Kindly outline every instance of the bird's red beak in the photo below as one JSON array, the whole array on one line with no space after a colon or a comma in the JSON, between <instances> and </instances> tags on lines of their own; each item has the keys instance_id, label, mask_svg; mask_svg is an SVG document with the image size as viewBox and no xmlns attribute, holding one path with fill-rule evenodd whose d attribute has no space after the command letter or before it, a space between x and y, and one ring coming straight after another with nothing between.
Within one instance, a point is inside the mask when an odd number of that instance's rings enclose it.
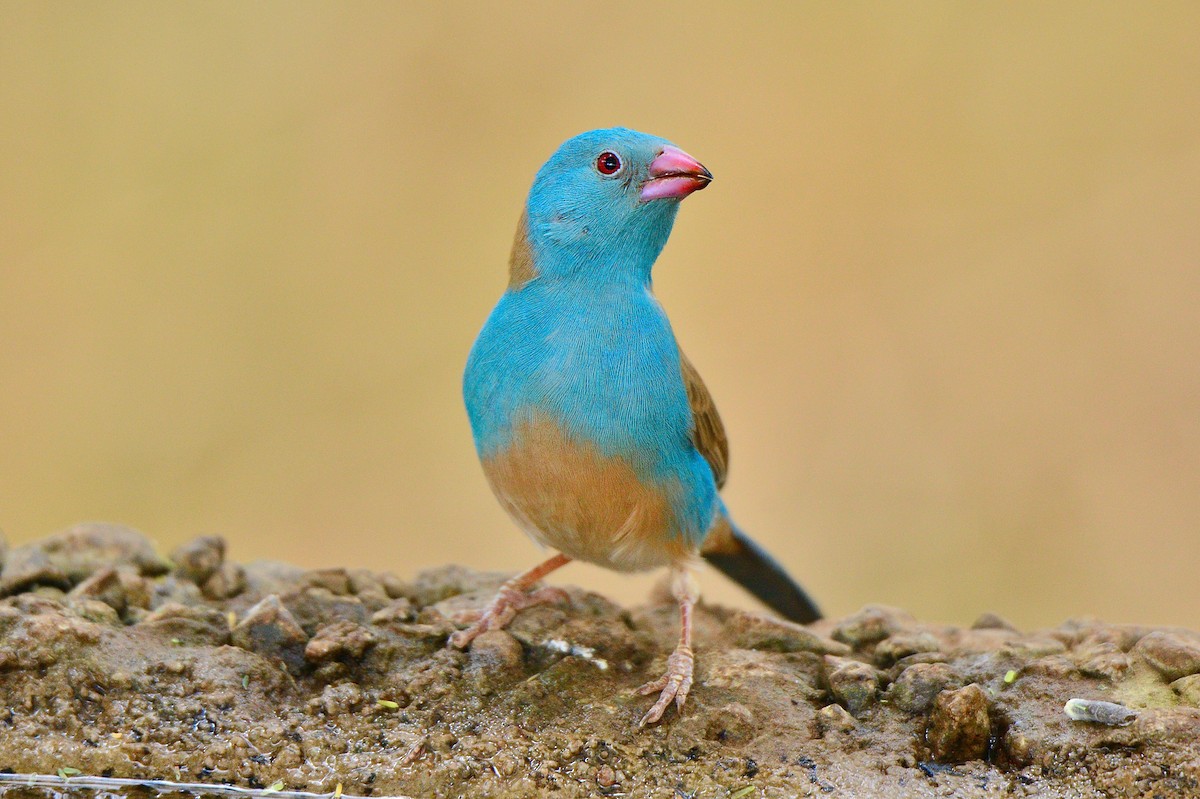
<instances>
[{"instance_id":1,"label":"bird's red beak","mask_svg":"<svg viewBox=\"0 0 1200 799\"><path fill-rule=\"evenodd\" d=\"M682 199L690 194L707 186L712 179L712 174L694 158L678 148L667 145L662 151L649 165L649 178L643 186L640 195L643 201L668 198Z\"/></svg>"}]
</instances>

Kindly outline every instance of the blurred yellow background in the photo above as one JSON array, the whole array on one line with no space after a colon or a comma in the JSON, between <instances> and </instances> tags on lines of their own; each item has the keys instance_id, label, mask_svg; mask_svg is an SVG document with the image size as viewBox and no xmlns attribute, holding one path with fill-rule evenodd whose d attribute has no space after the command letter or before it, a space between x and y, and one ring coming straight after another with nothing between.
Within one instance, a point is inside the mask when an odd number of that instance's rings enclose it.
<instances>
[{"instance_id":1,"label":"blurred yellow background","mask_svg":"<svg viewBox=\"0 0 1200 799\"><path fill-rule=\"evenodd\" d=\"M989 609L1029 627L1088 613L1112 620L1200 625L1200 3L784 4L737 8L609 2L573 3L0 3L0 527L17 543L87 518L128 522L170 546L200 533L222 533L236 558L276 557L307 565L362 565L405 573L450 560L489 570L520 570L540 556L492 499L476 463L458 387L470 342L504 286L508 244L533 173L563 138L618 123L668 137L703 161L717 177L711 189L686 201L656 274L656 291L719 404L733 443L727 500L737 519L788 564L833 615L881 601L956 623ZM557 577L636 602L653 582L574 565ZM713 571L701 578L707 598L752 605Z\"/></svg>"}]
</instances>

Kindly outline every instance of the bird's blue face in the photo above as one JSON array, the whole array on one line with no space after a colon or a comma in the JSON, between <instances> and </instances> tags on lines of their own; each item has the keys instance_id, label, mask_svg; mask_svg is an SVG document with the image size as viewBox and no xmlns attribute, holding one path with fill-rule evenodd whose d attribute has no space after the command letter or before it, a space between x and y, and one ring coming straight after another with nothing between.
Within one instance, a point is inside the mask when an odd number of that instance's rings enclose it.
<instances>
[{"instance_id":1,"label":"bird's blue face","mask_svg":"<svg viewBox=\"0 0 1200 799\"><path fill-rule=\"evenodd\" d=\"M700 163L664 139L622 128L589 131L566 141L537 173L527 204L530 243L538 273L548 277L581 276L590 279L606 276L620 279L631 278L648 281L650 268L668 238L680 199L710 183L712 176Z\"/></svg>"}]
</instances>

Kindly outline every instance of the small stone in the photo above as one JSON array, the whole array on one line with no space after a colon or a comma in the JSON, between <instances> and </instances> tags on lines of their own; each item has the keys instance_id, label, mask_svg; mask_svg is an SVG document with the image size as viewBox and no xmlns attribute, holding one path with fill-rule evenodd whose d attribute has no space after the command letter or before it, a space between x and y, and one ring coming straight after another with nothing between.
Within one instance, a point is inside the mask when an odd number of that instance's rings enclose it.
<instances>
[{"instance_id":1,"label":"small stone","mask_svg":"<svg viewBox=\"0 0 1200 799\"><path fill-rule=\"evenodd\" d=\"M960 763L980 758L984 755L990 734L987 694L980 685L973 683L960 689L942 691L935 700L927 735L927 740L934 758L940 762Z\"/></svg>"},{"instance_id":2,"label":"small stone","mask_svg":"<svg viewBox=\"0 0 1200 799\"><path fill-rule=\"evenodd\" d=\"M1186 676L1200 673L1200 642L1170 631L1154 631L1141 638L1133 648L1134 653L1139 655L1164 676L1169 681L1174 681Z\"/></svg>"},{"instance_id":3,"label":"small stone","mask_svg":"<svg viewBox=\"0 0 1200 799\"><path fill-rule=\"evenodd\" d=\"M66 592L59 587L47 585L35 585L30 591L32 594L54 600L65 605Z\"/></svg>"},{"instance_id":4,"label":"small stone","mask_svg":"<svg viewBox=\"0 0 1200 799\"><path fill-rule=\"evenodd\" d=\"M871 605L865 607L857 613L841 621L834 630L832 636L835 640L845 643L855 648L861 648L878 642L901 630L914 625L915 621L910 615L898 609L885 606Z\"/></svg>"},{"instance_id":5,"label":"small stone","mask_svg":"<svg viewBox=\"0 0 1200 799\"><path fill-rule=\"evenodd\" d=\"M350 591L359 598L370 613L380 610L391 602L391 598L388 594L380 578L372 572L364 569L354 569L349 572Z\"/></svg>"},{"instance_id":6,"label":"small stone","mask_svg":"<svg viewBox=\"0 0 1200 799\"><path fill-rule=\"evenodd\" d=\"M1115 681L1124 676L1133 664L1130 656L1120 650L1115 643L1106 641L1081 649L1074 650L1074 655L1080 671L1086 676L1106 678Z\"/></svg>"},{"instance_id":7,"label":"small stone","mask_svg":"<svg viewBox=\"0 0 1200 799\"><path fill-rule=\"evenodd\" d=\"M359 598L349 595L337 594L325 587L311 586L302 589L290 591L281 596L281 601L288 609L296 621L307 633L312 634L320 627L333 621L348 621L360 624L367 624L367 610Z\"/></svg>"},{"instance_id":8,"label":"small stone","mask_svg":"<svg viewBox=\"0 0 1200 799\"><path fill-rule=\"evenodd\" d=\"M152 610L168 604L177 604L189 606L202 604L201 591L193 582L173 573L152 585L152 593L150 605Z\"/></svg>"},{"instance_id":9,"label":"small stone","mask_svg":"<svg viewBox=\"0 0 1200 799\"><path fill-rule=\"evenodd\" d=\"M202 585L224 562L226 550L226 542L221 536L200 536L182 545L172 552L171 559L175 564L175 573L197 585Z\"/></svg>"},{"instance_id":10,"label":"small stone","mask_svg":"<svg viewBox=\"0 0 1200 799\"><path fill-rule=\"evenodd\" d=\"M1032 660L1024 666L1023 673L1027 675L1036 675L1050 677L1056 679L1063 679L1078 675L1078 668L1072 660L1063 655L1053 655Z\"/></svg>"},{"instance_id":11,"label":"small stone","mask_svg":"<svg viewBox=\"0 0 1200 799\"><path fill-rule=\"evenodd\" d=\"M386 606L374 612L370 620L372 624L384 626L392 624L402 624L414 621L416 617L416 611L411 602L406 598L401 597L393 600Z\"/></svg>"},{"instance_id":12,"label":"small stone","mask_svg":"<svg viewBox=\"0 0 1200 799\"><path fill-rule=\"evenodd\" d=\"M353 683L340 683L336 685L326 685L321 696L317 701L317 705L326 716L335 717L356 711L364 703L364 695L360 687Z\"/></svg>"},{"instance_id":13,"label":"small stone","mask_svg":"<svg viewBox=\"0 0 1200 799\"><path fill-rule=\"evenodd\" d=\"M1125 747L1146 747L1172 745L1194 746L1200 735L1200 708L1183 707L1152 708L1139 711L1132 723L1108 728L1096 742L1099 746L1110 745Z\"/></svg>"},{"instance_id":14,"label":"small stone","mask_svg":"<svg viewBox=\"0 0 1200 799\"><path fill-rule=\"evenodd\" d=\"M3 569L0 573L0 594L7 596L25 591L37 585L50 585L64 589L70 587L70 581L65 573L57 565L53 564L47 554L38 545L26 545L15 548L8 552Z\"/></svg>"},{"instance_id":15,"label":"small stone","mask_svg":"<svg viewBox=\"0 0 1200 799\"><path fill-rule=\"evenodd\" d=\"M379 576L372 572L366 569L356 568L347 571L348 575L350 590L356 595L366 592L380 592L387 593Z\"/></svg>"},{"instance_id":16,"label":"small stone","mask_svg":"<svg viewBox=\"0 0 1200 799\"><path fill-rule=\"evenodd\" d=\"M930 633L922 631L909 631L897 633L880 642L874 651L875 661L884 667L903 658L916 654L931 652L938 652L941 648L941 644L937 638Z\"/></svg>"},{"instance_id":17,"label":"small stone","mask_svg":"<svg viewBox=\"0 0 1200 799\"><path fill-rule=\"evenodd\" d=\"M304 666L304 652L308 637L292 615L282 603L278 595L271 594L248 610L245 616L232 630L232 644L268 657L278 658L294 673L298 673Z\"/></svg>"},{"instance_id":18,"label":"small stone","mask_svg":"<svg viewBox=\"0 0 1200 799\"><path fill-rule=\"evenodd\" d=\"M68 598L68 607L82 618L92 622L116 627L121 626L121 620L116 610L108 603L98 600L82 597L77 598Z\"/></svg>"},{"instance_id":19,"label":"small stone","mask_svg":"<svg viewBox=\"0 0 1200 799\"><path fill-rule=\"evenodd\" d=\"M827 678L831 692L836 700L848 709L851 715L856 717L876 701L879 685L879 676L876 670L868 664L859 661L826 656Z\"/></svg>"},{"instance_id":20,"label":"small stone","mask_svg":"<svg viewBox=\"0 0 1200 799\"><path fill-rule=\"evenodd\" d=\"M818 726L822 733L839 732L849 732L855 729L857 723L854 718L845 708L838 704L830 704L817 711L817 720Z\"/></svg>"},{"instance_id":21,"label":"small stone","mask_svg":"<svg viewBox=\"0 0 1200 799\"><path fill-rule=\"evenodd\" d=\"M282 595L296 587L305 573L304 569L290 564L277 561L259 560L244 565L243 569L247 591L259 596L274 594Z\"/></svg>"},{"instance_id":22,"label":"small stone","mask_svg":"<svg viewBox=\"0 0 1200 799\"><path fill-rule=\"evenodd\" d=\"M1066 645L1061 641L1055 638L1046 636L1036 637L1021 638L1007 642L999 651L1004 655L1025 659L1041 658L1050 656L1063 654L1066 650Z\"/></svg>"},{"instance_id":23,"label":"small stone","mask_svg":"<svg viewBox=\"0 0 1200 799\"><path fill-rule=\"evenodd\" d=\"M1010 631L1017 631L1017 628L1000 616L994 613L989 612L985 612L978 617L971 625L971 629L977 630L988 629L994 629Z\"/></svg>"},{"instance_id":24,"label":"small stone","mask_svg":"<svg viewBox=\"0 0 1200 799\"><path fill-rule=\"evenodd\" d=\"M510 777L518 771L525 763L524 759L509 751L500 751L491 759L491 765L501 777ZM596 777L599 781L599 770Z\"/></svg>"},{"instance_id":25,"label":"small stone","mask_svg":"<svg viewBox=\"0 0 1200 799\"><path fill-rule=\"evenodd\" d=\"M1188 705L1196 707L1200 707L1200 674L1194 674L1183 677L1172 682L1170 686L1179 697L1182 703Z\"/></svg>"},{"instance_id":26,"label":"small stone","mask_svg":"<svg viewBox=\"0 0 1200 799\"><path fill-rule=\"evenodd\" d=\"M1141 625L1127 624L1107 624L1097 619L1085 618L1069 620L1049 634L1070 646L1079 646L1109 641L1117 645L1121 651L1128 651L1143 637L1154 629Z\"/></svg>"},{"instance_id":27,"label":"small stone","mask_svg":"<svg viewBox=\"0 0 1200 799\"><path fill-rule=\"evenodd\" d=\"M102 602L106 604L118 614L125 611L127 604L126 595L121 578L117 571L109 566L95 572L69 592L68 597Z\"/></svg>"},{"instance_id":28,"label":"small stone","mask_svg":"<svg viewBox=\"0 0 1200 799\"><path fill-rule=\"evenodd\" d=\"M1003 743L1004 751L1014 765L1021 766L1029 766L1038 755L1041 743L1035 736L1029 734L1023 729L1015 724L1007 730L1004 736Z\"/></svg>"},{"instance_id":29,"label":"small stone","mask_svg":"<svg viewBox=\"0 0 1200 799\"><path fill-rule=\"evenodd\" d=\"M783 653L806 652L821 654L847 654L847 647L837 642L826 639L795 623L775 619L754 613L739 611L732 614L725 624L734 646L740 648Z\"/></svg>"},{"instance_id":30,"label":"small stone","mask_svg":"<svg viewBox=\"0 0 1200 799\"><path fill-rule=\"evenodd\" d=\"M339 621L319 629L314 637L305 645L305 658L312 663L321 663L336 659L341 660L361 659L366 650L377 642L377 637L366 628L352 622Z\"/></svg>"},{"instance_id":31,"label":"small stone","mask_svg":"<svg viewBox=\"0 0 1200 799\"><path fill-rule=\"evenodd\" d=\"M757 730L754 713L742 703L732 702L722 707L709 715L706 726L706 737L710 740L714 740L733 745L743 745L755 737Z\"/></svg>"},{"instance_id":32,"label":"small stone","mask_svg":"<svg viewBox=\"0 0 1200 799\"><path fill-rule=\"evenodd\" d=\"M380 575L380 581L387 595L393 599L398 599L402 598L413 599L412 590L409 584L393 573L386 572Z\"/></svg>"},{"instance_id":33,"label":"small stone","mask_svg":"<svg viewBox=\"0 0 1200 799\"><path fill-rule=\"evenodd\" d=\"M154 596L154 587L151 581L129 568L119 568L117 572L125 602L125 610L122 615L128 620L129 613L135 609L149 609Z\"/></svg>"},{"instance_id":34,"label":"small stone","mask_svg":"<svg viewBox=\"0 0 1200 799\"><path fill-rule=\"evenodd\" d=\"M152 633L163 641L169 641L174 644L192 646L221 646L230 642L230 633L226 617L218 610L201 605L197 606L169 602L160 606L139 622L138 628Z\"/></svg>"},{"instance_id":35,"label":"small stone","mask_svg":"<svg viewBox=\"0 0 1200 799\"><path fill-rule=\"evenodd\" d=\"M595 778L598 785L603 788L610 788L618 783L616 772L610 765L602 765L597 769Z\"/></svg>"},{"instance_id":36,"label":"small stone","mask_svg":"<svg viewBox=\"0 0 1200 799\"><path fill-rule=\"evenodd\" d=\"M510 634L502 630L491 630L481 634L471 642L469 653L470 668L491 672L507 672L522 669L524 661L524 652L520 643Z\"/></svg>"},{"instance_id":37,"label":"small stone","mask_svg":"<svg viewBox=\"0 0 1200 799\"><path fill-rule=\"evenodd\" d=\"M348 595L352 593L350 577L346 569L339 567L323 568L306 572L301 582L301 586L324 588L336 595Z\"/></svg>"},{"instance_id":38,"label":"small stone","mask_svg":"<svg viewBox=\"0 0 1200 799\"><path fill-rule=\"evenodd\" d=\"M203 582L202 591L205 597L215 600L226 600L238 596L245 591L247 583L244 569L238 563L224 562Z\"/></svg>"},{"instance_id":39,"label":"small stone","mask_svg":"<svg viewBox=\"0 0 1200 799\"><path fill-rule=\"evenodd\" d=\"M936 698L946 687L960 682L960 678L948 665L941 663L917 663L906 668L893 683L887 694L888 700L891 704L904 712L915 714L926 712Z\"/></svg>"},{"instance_id":40,"label":"small stone","mask_svg":"<svg viewBox=\"0 0 1200 799\"><path fill-rule=\"evenodd\" d=\"M434 604L456 595L478 591L489 596L493 595L497 588L508 576L501 574L479 573L462 566L452 564L421 571L412 582L405 585L403 594L422 607Z\"/></svg>"},{"instance_id":41,"label":"small stone","mask_svg":"<svg viewBox=\"0 0 1200 799\"><path fill-rule=\"evenodd\" d=\"M81 581L99 569L109 566L117 568L128 566L145 576L158 576L168 572L169 563L158 555L150 539L137 530L123 525L99 522L88 522L75 525L45 539L37 544L72 583Z\"/></svg>"}]
</instances>

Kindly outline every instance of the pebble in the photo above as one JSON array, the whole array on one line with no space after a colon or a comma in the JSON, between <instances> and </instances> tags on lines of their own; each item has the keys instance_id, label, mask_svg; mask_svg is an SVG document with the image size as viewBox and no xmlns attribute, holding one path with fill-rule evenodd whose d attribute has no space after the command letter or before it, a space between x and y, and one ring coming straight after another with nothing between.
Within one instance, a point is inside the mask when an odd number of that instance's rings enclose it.
<instances>
[{"instance_id":1,"label":"pebble","mask_svg":"<svg viewBox=\"0 0 1200 799\"><path fill-rule=\"evenodd\" d=\"M915 714L926 712L933 703L935 698L948 686L961 680L950 666L942 663L916 663L903 670L891 686L887 695L889 703L906 713Z\"/></svg>"},{"instance_id":2,"label":"pebble","mask_svg":"<svg viewBox=\"0 0 1200 799\"><path fill-rule=\"evenodd\" d=\"M1076 676L1079 672L1076 664L1069 658L1063 655L1053 655L1046 657L1040 657L1029 662L1025 666L1023 672L1028 675L1037 675L1060 679Z\"/></svg>"},{"instance_id":3,"label":"pebble","mask_svg":"<svg viewBox=\"0 0 1200 799\"><path fill-rule=\"evenodd\" d=\"M1170 686L1180 698L1182 703L1200 708L1200 674L1195 674L1180 678L1172 682Z\"/></svg>"},{"instance_id":4,"label":"pebble","mask_svg":"<svg viewBox=\"0 0 1200 799\"><path fill-rule=\"evenodd\" d=\"M817 711L817 720L819 729L824 733L835 732L850 732L858 725L855 719L845 708L838 704L830 704Z\"/></svg>"},{"instance_id":5,"label":"pebble","mask_svg":"<svg viewBox=\"0 0 1200 799\"><path fill-rule=\"evenodd\" d=\"M501 751L492 757L491 764L498 774L503 777L510 777L525 765L524 759L517 754L507 751ZM597 779L599 780L599 771Z\"/></svg>"},{"instance_id":6,"label":"pebble","mask_svg":"<svg viewBox=\"0 0 1200 799\"><path fill-rule=\"evenodd\" d=\"M54 565L60 569L72 583L79 582L101 568L108 566L119 568L128 565L144 576L158 576L166 573L171 565L158 555L152 542L141 532L123 525L99 522L88 522L74 525L33 545L43 551Z\"/></svg>"},{"instance_id":7,"label":"pebble","mask_svg":"<svg viewBox=\"0 0 1200 799\"><path fill-rule=\"evenodd\" d=\"M242 566L235 563L226 562L221 564L204 582L202 586L202 591L205 597L215 600L226 600L238 596L245 591L247 584L245 572Z\"/></svg>"},{"instance_id":8,"label":"pebble","mask_svg":"<svg viewBox=\"0 0 1200 799\"><path fill-rule=\"evenodd\" d=\"M1101 745L1112 745L1122 747L1145 747L1178 744L1193 746L1200 737L1200 709L1189 707L1169 707L1140 710L1131 724L1111 727L1096 742Z\"/></svg>"},{"instance_id":9,"label":"pebble","mask_svg":"<svg viewBox=\"0 0 1200 799\"><path fill-rule=\"evenodd\" d=\"M595 778L598 785L603 788L610 788L618 783L617 775L614 769L610 766L606 765L602 765L597 769Z\"/></svg>"},{"instance_id":10,"label":"pebble","mask_svg":"<svg viewBox=\"0 0 1200 799\"><path fill-rule=\"evenodd\" d=\"M338 567L331 567L329 568L317 569L306 572L301 582L301 586L324 588L336 595L347 595L351 593L351 585L350 576L346 568Z\"/></svg>"},{"instance_id":11,"label":"pebble","mask_svg":"<svg viewBox=\"0 0 1200 799\"><path fill-rule=\"evenodd\" d=\"M846 618L833 630L832 638L855 648L859 648L876 643L906 628L914 625L915 621L911 615L899 609L880 605L868 605L855 614Z\"/></svg>"},{"instance_id":12,"label":"pebble","mask_svg":"<svg viewBox=\"0 0 1200 799\"><path fill-rule=\"evenodd\" d=\"M800 625L754 613L740 611L732 614L725 625L737 648L786 653L809 652L820 654L846 654L848 650L843 644L823 638Z\"/></svg>"},{"instance_id":13,"label":"pebble","mask_svg":"<svg viewBox=\"0 0 1200 799\"><path fill-rule=\"evenodd\" d=\"M973 683L960 689L942 691L935 700L927 734L927 740L934 758L941 762L959 763L980 758L984 755L990 734L990 724L987 695L980 685Z\"/></svg>"},{"instance_id":14,"label":"pebble","mask_svg":"<svg viewBox=\"0 0 1200 799\"><path fill-rule=\"evenodd\" d=\"M372 572L364 569L355 569L349 571L350 591L361 600L369 612L373 613L388 605L392 600L380 578Z\"/></svg>"},{"instance_id":15,"label":"pebble","mask_svg":"<svg viewBox=\"0 0 1200 799\"><path fill-rule=\"evenodd\" d=\"M123 613L127 607L126 593L119 574L114 568L107 567L97 571L74 587L67 595L71 598L103 602L118 614Z\"/></svg>"},{"instance_id":16,"label":"pebble","mask_svg":"<svg viewBox=\"0 0 1200 799\"><path fill-rule=\"evenodd\" d=\"M68 598L68 607L83 619L99 624L103 624L115 627L122 626L120 617L114 608L101 600L82 598Z\"/></svg>"},{"instance_id":17,"label":"pebble","mask_svg":"<svg viewBox=\"0 0 1200 799\"><path fill-rule=\"evenodd\" d=\"M1003 654L1024 659L1039 658L1063 654L1066 650L1066 645L1060 640L1047 636L1021 638L1008 642L999 650Z\"/></svg>"},{"instance_id":18,"label":"pebble","mask_svg":"<svg viewBox=\"0 0 1200 799\"><path fill-rule=\"evenodd\" d=\"M366 624L368 620L367 610L360 599L354 596L338 594L323 586L310 586L297 590L289 591L281 596L281 601L288 609L298 624L307 632L315 632L317 628L332 621L349 621L358 624Z\"/></svg>"},{"instance_id":19,"label":"pebble","mask_svg":"<svg viewBox=\"0 0 1200 799\"><path fill-rule=\"evenodd\" d=\"M226 541L221 536L200 536L182 545L172 552L171 559L174 563L176 574L198 585L202 585L224 562L226 550Z\"/></svg>"},{"instance_id":20,"label":"pebble","mask_svg":"<svg viewBox=\"0 0 1200 799\"><path fill-rule=\"evenodd\" d=\"M879 676L875 668L863 662L830 656L826 656L825 660L827 671L826 678L835 699L849 711L851 715L857 717L867 708L875 703L879 687Z\"/></svg>"},{"instance_id":21,"label":"pebble","mask_svg":"<svg viewBox=\"0 0 1200 799\"><path fill-rule=\"evenodd\" d=\"M305 573L304 569L291 564L275 561L258 560L245 564L243 568L246 590L258 596L266 596L270 594L283 594L292 589L299 583Z\"/></svg>"},{"instance_id":22,"label":"pebble","mask_svg":"<svg viewBox=\"0 0 1200 799\"><path fill-rule=\"evenodd\" d=\"M1154 631L1142 637L1133 648L1134 653L1139 655L1164 676L1167 681L1174 681L1186 676L1200 673L1200 641L1169 631Z\"/></svg>"},{"instance_id":23,"label":"pebble","mask_svg":"<svg viewBox=\"0 0 1200 799\"><path fill-rule=\"evenodd\" d=\"M297 673L303 668L305 660L305 647L308 637L292 615L282 603L278 595L271 594L252 607L233 629L231 639L235 646L269 657L280 658L292 673Z\"/></svg>"},{"instance_id":24,"label":"pebble","mask_svg":"<svg viewBox=\"0 0 1200 799\"><path fill-rule=\"evenodd\" d=\"M1017 628L1009 622L997 614L989 612L985 612L978 617L971 625L971 629L975 630L994 629L1017 632Z\"/></svg>"},{"instance_id":25,"label":"pebble","mask_svg":"<svg viewBox=\"0 0 1200 799\"><path fill-rule=\"evenodd\" d=\"M755 715L747 706L738 702L730 702L709 715L705 730L706 738L737 746L745 744L754 738L758 732Z\"/></svg>"},{"instance_id":26,"label":"pebble","mask_svg":"<svg viewBox=\"0 0 1200 799\"><path fill-rule=\"evenodd\" d=\"M874 652L875 661L882 666L887 666L903 658L916 654L941 651L941 642L930 633L922 631L904 631L891 636L879 642Z\"/></svg>"},{"instance_id":27,"label":"pebble","mask_svg":"<svg viewBox=\"0 0 1200 799\"><path fill-rule=\"evenodd\" d=\"M304 652L307 660L314 663L321 663L336 659L343 660L356 660L362 658L366 650L377 642L377 637L365 627L348 621L338 621L320 628L311 640L307 642Z\"/></svg>"},{"instance_id":28,"label":"pebble","mask_svg":"<svg viewBox=\"0 0 1200 799\"><path fill-rule=\"evenodd\" d=\"M12 549L7 554L3 569L0 573L0 594L5 595L17 594L37 585L48 585L64 588L70 587L70 581L62 569L53 563L45 552L37 545L27 545Z\"/></svg>"},{"instance_id":29,"label":"pebble","mask_svg":"<svg viewBox=\"0 0 1200 799\"><path fill-rule=\"evenodd\" d=\"M524 652L520 643L510 634L502 630L490 630L481 634L471 642L468 654L470 667L488 672L503 673L522 669L524 662Z\"/></svg>"},{"instance_id":30,"label":"pebble","mask_svg":"<svg viewBox=\"0 0 1200 799\"><path fill-rule=\"evenodd\" d=\"M1116 643L1107 641L1091 645L1081 649L1076 649L1073 654L1081 672L1085 675L1095 677L1100 677L1115 681L1119 679L1127 673L1133 662L1129 655L1119 649Z\"/></svg>"},{"instance_id":31,"label":"pebble","mask_svg":"<svg viewBox=\"0 0 1200 799\"><path fill-rule=\"evenodd\" d=\"M201 605L187 605L169 602L158 607L139 622L139 628L152 633L161 639L178 645L199 646L220 646L230 643L230 633L226 617L221 611Z\"/></svg>"},{"instance_id":32,"label":"pebble","mask_svg":"<svg viewBox=\"0 0 1200 799\"><path fill-rule=\"evenodd\" d=\"M189 606L202 604L202 597L200 589L191 581L172 573L162 580L153 582L150 606L153 610L166 604L175 603Z\"/></svg>"},{"instance_id":33,"label":"pebble","mask_svg":"<svg viewBox=\"0 0 1200 799\"><path fill-rule=\"evenodd\" d=\"M374 612L370 620L372 624L378 625L401 624L414 621L416 617L416 610L408 599L402 597L393 600L386 606Z\"/></svg>"}]
</instances>

